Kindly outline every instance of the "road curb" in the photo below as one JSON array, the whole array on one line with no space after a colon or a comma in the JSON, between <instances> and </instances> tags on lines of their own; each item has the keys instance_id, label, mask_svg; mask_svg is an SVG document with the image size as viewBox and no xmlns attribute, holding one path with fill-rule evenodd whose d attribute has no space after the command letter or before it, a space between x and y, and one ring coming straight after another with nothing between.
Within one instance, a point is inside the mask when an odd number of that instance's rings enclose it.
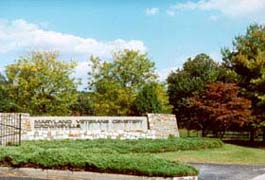
<instances>
[{"instance_id":1,"label":"road curb","mask_svg":"<svg viewBox=\"0 0 265 180\"><path fill-rule=\"evenodd\" d=\"M3 175L7 177L22 177L39 179L64 180L68 180L72 179L79 180L128 180L198 180L198 177L196 176L173 177L164 178L162 177L150 177L140 176L124 175L118 174L98 173L94 172L76 171L54 170L47 170L31 168L18 168L4 167L0 167L1 176L2 175Z\"/></svg>"}]
</instances>

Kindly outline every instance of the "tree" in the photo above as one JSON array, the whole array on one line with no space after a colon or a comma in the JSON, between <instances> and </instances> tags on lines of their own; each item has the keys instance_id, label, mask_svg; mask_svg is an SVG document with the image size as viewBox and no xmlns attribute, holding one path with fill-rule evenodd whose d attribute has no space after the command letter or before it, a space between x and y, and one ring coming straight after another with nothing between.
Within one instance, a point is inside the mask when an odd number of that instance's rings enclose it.
<instances>
[{"instance_id":1,"label":"tree","mask_svg":"<svg viewBox=\"0 0 265 180\"><path fill-rule=\"evenodd\" d=\"M82 92L77 92L78 94L77 101L73 104L72 104L70 108L71 108L71 115L80 116L82 116L93 115L94 113L93 107L91 99L91 94L90 92L80 91Z\"/></svg>"},{"instance_id":2,"label":"tree","mask_svg":"<svg viewBox=\"0 0 265 180\"><path fill-rule=\"evenodd\" d=\"M125 115L132 114L132 104L138 91L146 84L155 81L157 77L155 73L154 63L150 61L146 54L142 54L137 51L128 50L124 50L113 54L113 62L103 61L96 57L91 57L91 73L89 73L90 78L89 87L90 85L90 90L94 93L92 97L93 97L94 107L96 115Z\"/></svg>"},{"instance_id":3,"label":"tree","mask_svg":"<svg viewBox=\"0 0 265 180\"><path fill-rule=\"evenodd\" d=\"M9 89L8 90L9 85L8 81L7 81L5 76L1 74L0 75L0 112L14 112L18 111L18 108L14 101L10 98Z\"/></svg>"},{"instance_id":4,"label":"tree","mask_svg":"<svg viewBox=\"0 0 265 180\"><path fill-rule=\"evenodd\" d=\"M202 129L202 135L205 136L209 130L213 131L216 135L222 137L225 131L234 127L238 130L239 128L251 123L253 119L251 115L251 101L245 98L239 96L239 87L232 83L210 83L205 90L195 96L188 99L192 110L195 114L193 118L193 123Z\"/></svg>"},{"instance_id":5,"label":"tree","mask_svg":"<svg viewBox=\"0 0 265 180\"><path fill-rule=\"evenodd\" d=\"M133 103L133 114L138 115L143 115L147 113L171 113L171 109L172 109L171 105L169 105L169 102L168 97L162 84L154 83L149 83L151 84L146 84L139 92L136 97Z\"/></svg>"},{"instance_id":6,"label":"tree","mask_svg":"<svg viewBox=\"0 0 265 180\"><path fill-rule=\"evenodd\" d=\"M8 65L6 68L6 73L7 79L10 84L10 88L9 89L11 98L13 99L19 107L20 111L28 112L34 115L65 115L70 113L70 106L76 102L77 95L76 90L78 84L75 79L70 77L73 72L76 63L68 63L58 60L58 53L54 52L44 52L31 52L28 57L23 57L19 58L15 64Z\"/></svg>"},{"instance_id":7,"label":"tree","mask_svg":"<svg viewBox=\"0 0 265 180\"><path fill-rule=\"evenodd\" d=\"M245 35L241 35L236 37L233 42L233 46L232 50L225 48L222 50L223 56L223 64L227 67L236 72L239 78L239 86L241 87L243 95L248 98L252 101L252 105L253 115L255 115L255 120L251 126L251 138L253 142L257 128L263 128L264 135L264 142L265 140L265 115L264 111L265 105L265 26L256 24L248 27Z\"/></svg>"},{"instance_id":8,"label":"tree","mask_svg":"<svg viewBox=\"0 0 265 180\"><path fill-rule=\"evenodd\" d=\"M168 92L170 104L175 108L173 110L177 117L180 127L184 127L189 128L190 116L193 112L191 112L189 107L187 103L187 99L193 96L194 93L202 91L206 86L209 83L217 81L220 76L220 66L212 59L208 55L204 54L198 54L194 59L190 58L183 64L183 69L179 69L169 75L167 79L168 87Z\"/></svg>"}]
</instances>

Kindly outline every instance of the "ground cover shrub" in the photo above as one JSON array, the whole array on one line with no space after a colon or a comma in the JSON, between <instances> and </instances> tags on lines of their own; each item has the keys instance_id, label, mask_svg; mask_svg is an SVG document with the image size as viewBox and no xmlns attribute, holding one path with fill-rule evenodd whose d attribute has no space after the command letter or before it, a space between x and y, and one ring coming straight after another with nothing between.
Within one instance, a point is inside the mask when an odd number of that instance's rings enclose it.
<instances>
[{"instance_id":1,"label":"ground cover shrub","mask_svg":"<svg viewBox=\"0 0 265 180\"><path fill-rule=\"evenodd\" d=\"M109 139L87 140L65 140L43 141L31 141L23 142L21 146L15 147L0 147L0 165L4 166L21 167L33 167L55 169L60 169L81 170L101 172L153 176L160 176L169 177L176 176L197 175L198 171L194 168L188 165L178 162L174 162L156 157L153 153L169 152L191 150L195 150L221 147L224 144L219 140L215 139L195 138L171 138L165 139L157 139L153 140L149 139L131 140L113 140Z\"/></svg>"},{"instance_id":2,"label":"ground cover shrub","mask_svg":"<svg viewBox=\"0 0 265 180\"><path fill-rule=\"evenodd\" d=\"M128 140L116 140L108 139L86 140L67 140L45 141L33 141L25 142L24 146L36 146L46 148L56 148L64 146L70 148L91 149L102 149L99 151L104 151L111 152L115 151L119 153L157 153L174 151L187 150L195 150L213 148L218 148L223 146L223 142L219 139L199 138L170 138L166 139L150 139Z\"/></svg>"},{"instance_id":3,"label":"ground cover shrub","mask_svg":"<svg viewBox=\"0 0 265 180\"><path fill-rule=\"evenodd\" d=\"M24 167L22 166L55 169L85 170L90 171L109 173L116 173L137 175L154 176L161 176L165 177L198 175L198 171L194 168L188 165L182 163L174 162L157 158L150 154L131 154L133 153L127 154L105 153L99 152L101 153L90 152L88 149L84 150L68 148L53 148L49 149L39 148L31 153L24 151L18 147L7 148L9 149L0 148L0 164L3 165L15 167Z\"/></svg>"}]
</instances>

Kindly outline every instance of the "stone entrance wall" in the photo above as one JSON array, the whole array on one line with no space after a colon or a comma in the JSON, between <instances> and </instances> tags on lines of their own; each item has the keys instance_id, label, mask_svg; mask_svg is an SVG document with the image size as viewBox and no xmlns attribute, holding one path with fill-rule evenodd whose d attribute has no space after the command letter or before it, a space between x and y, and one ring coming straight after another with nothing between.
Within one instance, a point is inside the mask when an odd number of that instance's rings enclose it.
<instances>
[{"instance_id":1,"label":"stone entrance wall","mask_svg":"<svg viewBox=\"0 0 265 180\"><path fill-rule=\"evenodd\" d=\"M95 139L100 138L123 139L129 139L150 138L154 139L159 138L166 138L170 135L173 135L179 137L178 129L176 119L174 115L160 114L148 114L148 116L134 117L136 116L97 116L77 117L67 116L63 117L49 116L41 117L43 116L31 116L28 114L23 114L22 119L22 140L56 139Z\"/></svg>"},{"instance_id":2,"label":"stone entrance wall","mask_svg":"<svg viewBox=\"0 0 265 180\"><path fill-rule=\"evenodd\" d=\"M179 133L178 129L177 122L175 115L169 114L147 114L148 119L149 129L153 130L155 133L156 138L162 138L170 136L168 135L172 135L178 137L179 137Z\"/></svg>"}]
</instances>

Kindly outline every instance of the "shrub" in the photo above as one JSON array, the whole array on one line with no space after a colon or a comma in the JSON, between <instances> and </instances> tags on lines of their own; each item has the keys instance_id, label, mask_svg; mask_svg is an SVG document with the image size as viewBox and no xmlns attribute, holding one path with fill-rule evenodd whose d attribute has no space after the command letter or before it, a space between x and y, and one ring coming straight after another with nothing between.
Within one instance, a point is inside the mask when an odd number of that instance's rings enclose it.
<instances>
[{"instance_id":1,"label":"shrub","mask_svg":"<svg viewBox=\"0 0 265 180\"><path fill-rule=\"evenodd\" d=\"M21 146L17 147L4 147L0 148L0 165L19 167L28 166L41 168L58 169L81 170L111 173L131 174L135 175L156 176L172 177L175 176L198 175L198 171L191 166L176 162L173 162L155 157L152 153L186 150L193 150L222 147L223 143L219 140L215 139L189 138L173 138L171 137L167 139L157 139L153 140L149 139L131 140L113 140L109 139L87 140L66 140L44 141L33 141L23 142Z\"/></svg>"}]
</instances>

